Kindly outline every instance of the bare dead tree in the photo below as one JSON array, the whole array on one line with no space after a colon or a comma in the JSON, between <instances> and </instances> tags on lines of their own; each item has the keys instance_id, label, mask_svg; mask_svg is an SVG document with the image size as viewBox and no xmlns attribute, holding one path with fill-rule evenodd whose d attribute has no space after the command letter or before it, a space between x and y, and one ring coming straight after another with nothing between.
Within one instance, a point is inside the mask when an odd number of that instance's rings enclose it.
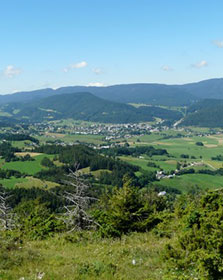
<instances>
[{"instance_id":1,"label":"bare dead tree","mask_svg":"<svg viewBox=\"0 0 223 280\"><path fill-rule=\"evenodd\" d=\"M71 232L74 230L79 231L85 229L89 229L94 227L98 225L88 213L88 210L92 202L97 200L97 199L89 195L89 190L91 186L89 182L84 178L79 170L79 165L75 163L75 171L70 171L69 178L69 180L63 182L67 185L73 186L73 191L64 193L63 197L68 203L64 206L65 210L65 213L63 213L63 220L67 225Z\"/></svg>"},{"instance_id":2,"label":"bare dead tree","mask_svg":"<svg viewBox=\"0 0 223 280\"><path fill-rule=\"evenodd\" d=\"M14 226L15 225L14 220L14 215L12 211L12 208L9 206L8 201L11 196L4 190L0 192L0 230L11 230Z\"/></svg>"}]
</instances>

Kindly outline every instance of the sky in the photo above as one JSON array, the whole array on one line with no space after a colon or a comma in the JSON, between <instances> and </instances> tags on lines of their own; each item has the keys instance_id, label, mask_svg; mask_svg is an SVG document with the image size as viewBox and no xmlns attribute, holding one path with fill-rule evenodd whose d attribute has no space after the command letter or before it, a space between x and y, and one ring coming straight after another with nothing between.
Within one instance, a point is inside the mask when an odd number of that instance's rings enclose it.
<instances>
[{"instance_id":1,"label":"sky","mask_svg":"<svg viewBox=\"0 0 223 280\"><path fill-rule=\"evenodd\" d=\"M63 86L82 85L106 86L115 84L138 83L152 83L181 84L214 78L223 78L223 0L217 0L0 0L0 93L2 94L33 90L47 87L56 88Z\"/></svg>"}]
</instances>

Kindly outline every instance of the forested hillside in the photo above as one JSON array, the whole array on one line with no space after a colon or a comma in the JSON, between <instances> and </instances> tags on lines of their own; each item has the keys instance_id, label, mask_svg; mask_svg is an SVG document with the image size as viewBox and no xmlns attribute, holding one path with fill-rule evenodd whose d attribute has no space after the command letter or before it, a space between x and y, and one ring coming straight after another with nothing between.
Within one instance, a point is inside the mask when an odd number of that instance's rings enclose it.
<instances>
[{"instance_id":1,"label":"forested hillside","mask_svg":"<svg viewBox=\"0 0 223 280\"><path fill-rule=\"evenodd\" d=\"M139 122L152 121L156 117L171 121L180 119L182 115L179 111L175 111L153 106L144 106L137 108L130 105L105 100L88 93L74 93L72 94L66 94L56 95L39 100L24 104L13 103L6 106L4 106L4 110L12 114L16 109L16 113L12 116L16 118L28 119L32 121L40 121L56 119L63 119L70 118L80 120L110 123L120 123Z\"/></svg>"},{"instance_id":2,"label":"forested hillside","mask_svg":"<svg viewBox=\"0 0 223 280\"><path fill-rule=\"evenodd\" d=\"M181 123L181 125L191 126L210 127L223 127L223 100L211 99L207 99L202 101L201 101L193 105L188 108L188 113L187 115Z\"/></svg>"}]
</instances>

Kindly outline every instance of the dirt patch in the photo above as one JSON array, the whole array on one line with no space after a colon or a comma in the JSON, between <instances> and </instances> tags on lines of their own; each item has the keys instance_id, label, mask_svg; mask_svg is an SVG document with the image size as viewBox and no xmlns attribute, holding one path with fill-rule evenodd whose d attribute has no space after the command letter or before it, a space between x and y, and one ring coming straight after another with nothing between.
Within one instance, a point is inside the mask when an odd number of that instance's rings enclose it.
<instances>
[{"instance_id":1,"label":"dirt patch","mask_svg":"<svg viewBox=\"0 0 223 280\"><path fill-rule=\"evenodd\" d=\"M184 137L180 139L183 139L181 140L192 142L193 140L194 139Z\"/></svg>"},{"instance_id":2,"label":"dirt patch","mask_svg":"<svg viewBox=\"0 0 223 280\"><path fill-rule=\"evenodd\" d=\"M204 146L208 148L215 148L219 146L215 144L214 144L205 144Z\"/></svg>"},{"instance_id":3,"label":"dirt patch","mask_svg":"<svg viewBox=\"0 0 223 280\"><path fill-rule=\"evenodd\" d=\"M223 145L223 135L218 135L220 136L208 136L208 138L211 138L217 140L219 145ZM221 137L221 138L220 139L220 137Z\"/></svg>"},{"instance_id":4,"label":"dirt patch","mask_svg":"<svg viewBox=\"0 0 223 280\"><path fill-rule=\"evenodd\" d=\"M165 163L172 164L176 164L178 162L174 160L169 160L164 162L167 162Z\"/></svg>"},{"instance_id":5,"label":"dirt patch","mask_svg":"<svg viewBox=\"0 0 223 280\"><path fill-rule=\"evenodd\" d=\"M65 134L55 133L45 133L46 136L49 136L55 138L61 138L65 137Z\"/></svg>"},{"instance_id":6,"label":"dirt patch","mask_svg":"<svg viewBox=\"0 0 223 280\"><path fill-rule=\"evenodd\" d=\"M152 144L165 145L170 146L174 145L172 143L158 142L152 142Z\"/></svg>"},{"instance_id":7,"label":"dirt patch","mask_svg":"<svg viewBox=\"0 0 223 280\"><path fill-rule=\"evenodd\" d=\"M29 155L32 157L34 157L40 155L41 155L41 153L29 152L19 152L14 154L17 156L23 156L23 157L28 154Z\"/></svg>"}]
</instances>

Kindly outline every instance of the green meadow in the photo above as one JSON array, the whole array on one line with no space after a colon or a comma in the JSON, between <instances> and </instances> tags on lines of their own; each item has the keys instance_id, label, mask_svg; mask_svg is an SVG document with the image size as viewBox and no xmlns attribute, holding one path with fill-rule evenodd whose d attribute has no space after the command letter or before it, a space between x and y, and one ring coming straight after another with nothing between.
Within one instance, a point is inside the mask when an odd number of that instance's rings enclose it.
<instances>
[{"instance_id":1,"label":"green meadow","mask_svg":"<svg viewBox=\"0 0 223 280\"><path fill-rule=\"evenodd\" d=\"M19 250L10 252L5 262L0 265L0 279L4 280L15 279L28 279L33 280L38 278L41 273L44 275L43 279L50 280L62 280L60 279L73 280L97 279L110 280L114 279L121 280L160 280L164 276L165 264L162 258L162 252L169 239L165 238L158 238L151 232L148 233L133 233L120 239L103 239L95 238L92 232L88 234L84 233L79 236L74 234L69 236L68 234L59 235L42 241L37 241L25 242Z\"/></svg>"},{"instance_id":2,"label":"green meadow","mask_svg":"<svg viewBox=\"0 0 223 280\"><path fill-rule=\"evenodd\" d=\"M22 178L18 178L12 177L9 179L0 179L0 184L5 187L10 189L11 188L17 187L28 188L36 187L37 188L51 188L57 186L58 186L58 184L53 182L47 181L43 181L37 178L35 178L31 176L29 176Z\"/></svg>"},{"instance_id":3,"label":"green meadow","mask_svg":"<svg viewBox=\"0 0 223 280\"><path fill-rule=\"evenodd\" d=\"M54 155L50 155L42 154L34 157L34 161L23 161L25 162L19 161L5 162L2 166L3 169L8 169L17 170L21 172L21 173L25 173L29 175L33 175L38 172L45 168L41 165L41 160L45 157L47 157L51 159L53 159Z\"/></svg>"}]
</instances>

